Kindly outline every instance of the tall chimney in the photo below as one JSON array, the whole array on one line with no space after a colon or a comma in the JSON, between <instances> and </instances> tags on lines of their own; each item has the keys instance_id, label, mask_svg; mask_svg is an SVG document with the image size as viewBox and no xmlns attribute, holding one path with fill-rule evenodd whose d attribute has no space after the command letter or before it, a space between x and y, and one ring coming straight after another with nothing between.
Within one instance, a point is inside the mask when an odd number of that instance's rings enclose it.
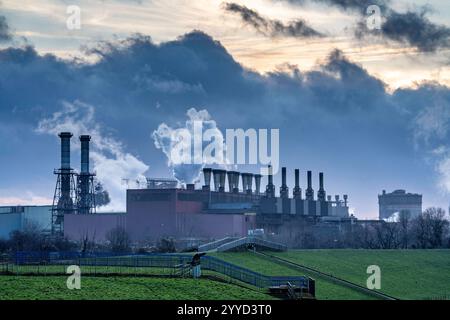
<instances>
[{"instance_id":1,"label":"tall chimney","mask_svg":"<svg viewBox=\"0 0 450 320\"><path fill-rule=\"evenodd\" d=\"M234 187L233 192L235 193L239 193L239 186L240 172L235 171L234 174Z\"/></svg>"},{"instance_id":2,"label":"tall chimney","mask_svg":"<svg viewBox=\"0 0 450 320\"><path fill-rule=\"evenodd\" d=\"M61 141L61 194L62 202L65 203L64 206L69 207L71 206L71 174L72 170L71 165L71 156L70 154L71 150L70 141L72 137L72 133L67 132L63 132L59 134Z\"/></svg>"},{"instance_id":3,"label":"tall chimney","mask_svg":"<svg viewBox=\"0 0 450 320\"><path fill-rule=\"evenodd\" d=\"M312 173L313 172L309 171L307 173L307 180L308 186L305 194L306 200L314 200L314 190L312 188Z\"/></svg>"},{"instance_id":4,"label":"tall chimney","mask_svg":"<svg viewBox=\"0 0 450 320\"><path fill-rule=\"evenodd\" d=\"M255 194L258 195L260 194L261 181L262 175L260 174L256 174L254 175L255 181Z\"/></svg>"},{"instance_id":5,"label":"tall chimney","mask_svg":"<svg viewBox=\"0 0 450 320\"><path fill-rule=\"evenodd\" d=\"M319 185L318 196L317 194L318 201L325 201L326 197L326 193L324 189L324 175L321 171L319 174Z\"/></svg>"},{"instance_id":6,"label":"tall chimney","mask_svg":"<svg viewBox=\"0 0 450 320\"><path fill-rule=\"evenodd\" d=\"M289 193L286 178L286 167L282 167L282 184L280 188L280 197L283 198L287 198L289 197Z\"/></svg>"},{"instance_id":7,"label":"tall chimney","mask_svg":"<svg viewBox=\"0 0 450 320\"><path fill-rule=\"evenodd\" d=\"M59 134L59 136L61 140L61 170L69 170L71 169L70 152L70 141L72 137L72 133L67 132L63 132Z\"/></svg>"},{"instance_id":8,"label":"tall chimney","mask_svg":"<svg viewBox=\"0 0 450 320\"><path fill-rule=\"evenodd\" d=\"M219 177L220 177L219 184L219 192L225 192L225 187L226 175L226 171L224 170L220 170Z\"/></svg>"},{"instance_id":9,"label":"tall chimney","mask_svg":"<svg viewBox=\"0 0 450 320\"><path fill-rule=\"evenodd\" d=\"M348 195L344 194L343 196L344 202L344 206L347 207L348 203Z\"/></svg>"},{"instance_id":10,"label":"tall chimney","mask_svg":"<svg viewBox=\"0 0 450 320\"><path fill-rule=\"evenodd\" d=\"M234 177L234 172L232 171L228 171L227 174L229 189L230 194L232 191L233 193L235 183L234 181L235 175Z\"/></svg>"},{"instance_id":11,"label":"tall chimney","mask_svg":"<svg viewBox=\"0 0 450 320\"><path fill-rule=\"evenodd\" d=\"M273 172L272 167L270 164L268 167L268 184L266 187L266 197L271 198L275 197L275 187L273 183Z\"/></svg>"},{"instance_id":12,"label":"tall chimney","mask_svg":"<svg viewBox=\"0 0 450 320\"><path fill-rule=\"evenodd\" d=\"M210 168L205 168L203 169L204 181L204 185L203 189L206 190L210 190L211 179L212 169Z\"/></svg>"},{"instance_id":13,"label":"tall chimney","mask_svg":"<svg viewBox=\"0 0 450 320\"><path fill-rule=\"evenodd\" d=\"M335 201L337 206L340 206L341 204L339 195L335 195Z\"/></svg>"},{"instance_id":14,"label":"tall chimney","mask_svg":"<svg viewBox=\"0 0 450 320\"><path fill-rule=\"evenodd\" d=\"M244 180L244 176L245 176L245 180L243 188L244 190L247 194L252 194L252 186L253 174L249 173L243 173L242 175Z\"/></svg>"},{"instance_id":15,"label":"tall chimney","mask_svg":"<svg viewBox=\"0 0 450 320\"><path fill-rule=\"evenodd\" d=\"M295 186L293 192L293 197L297 199L301 199L302 197L302 192L300 186L300 173L299 169L295 169Z\"/></svg>"},{"instance_id":16,"label":"tall chimney","mask_svg":"<svg viewBox=\"0 0 450 320\"><path fill-rule=\"evenodd\" d=\"M215 191L219 191L220 185L220 174L222 170L217 169L213 169L212 171L213 175L214 185L214 189Z\"/></svg>"},{"instance_id":17,"label":"tall chimney","mask_svg":"<svg viewBox=\"0 0 450 320\"><path fill-rule=\"evenodd\" d=\"M83 135L79 137L81 144L81 172L82 174L86 174L90 173L89 156L90 147L89 145L91 138L91 136L87 135Z\"/></svg>"}]
</instances>

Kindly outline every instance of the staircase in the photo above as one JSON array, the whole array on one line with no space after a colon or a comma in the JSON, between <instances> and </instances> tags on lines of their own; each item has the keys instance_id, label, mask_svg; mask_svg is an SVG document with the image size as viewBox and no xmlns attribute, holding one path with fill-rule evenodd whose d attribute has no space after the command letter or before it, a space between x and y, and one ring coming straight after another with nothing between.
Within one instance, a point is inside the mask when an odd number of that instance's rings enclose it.
<instances>
[{"instance_id":1,"label":"staircase","mask_svg":"<svg viewBox=\"0 0 450 320\"><path fill-rule=\"evenodd\" d=\"M222 252L234 250L242 248L242 249L246 249L250 247L258 247L266 250L279 251L286 251L288 247L282 244L270 241L264 240L260 238L252 236L242 238L221 245L216 248L217 252Z\"/></svg>"}]
</instances>

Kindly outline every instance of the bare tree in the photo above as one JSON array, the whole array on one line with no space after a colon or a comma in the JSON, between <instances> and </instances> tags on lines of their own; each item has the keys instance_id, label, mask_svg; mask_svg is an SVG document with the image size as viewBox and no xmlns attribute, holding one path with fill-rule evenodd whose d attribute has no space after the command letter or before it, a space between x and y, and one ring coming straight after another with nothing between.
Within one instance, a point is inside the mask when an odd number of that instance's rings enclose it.
<instances>
[{"instance_id":1,"label":"bare tree","mask_svg":"<svg viewBox=\"0 0 450 320\"><path fill-rule=\"evenodd\" d=\"M375 226L375 231L378 247L382 249L390 249L397 248L399 244L398 235L398 223L393 223L383 222Z\"/></svg>"},{"instance_id":2,"label":"bare tree","mask_svg":"<svg viewBox=\"0 0 450 320\"><path fill-rule=\"evenodd\" d=\"M409 232L411 221L411 214L409 210L401 210L399 216L400 236L401 246L403 249L407 249L409 244Z\"/></svg>"},{"instance_id":3,"label":"bare tree","mask_svg":"<svg viewBox=\"0 0 450 320\"><path fill-rule=\"evenodd\" d=\"M125 252L129 250L130 248L130 241L129 236L125 229L119 226L109 231L106 235L106 239L109 241L111 250L114 252Z\"/></svg>"}]
</instances>

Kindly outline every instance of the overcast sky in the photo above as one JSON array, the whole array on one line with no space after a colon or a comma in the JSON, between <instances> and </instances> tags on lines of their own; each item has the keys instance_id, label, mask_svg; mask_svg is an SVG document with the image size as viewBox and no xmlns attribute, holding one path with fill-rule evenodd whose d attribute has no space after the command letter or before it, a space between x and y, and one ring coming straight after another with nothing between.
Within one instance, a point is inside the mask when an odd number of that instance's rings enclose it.
<instances>
[{"instance_id":1,"label":"overcast sky","mask_svg":"<svg viewBox=\"0 0 450 320\"><path fill-rule=\"evenodd\" d=\"M183 126L189 109L207 110L219 128L279 128L281 139L280 163L294 169L324 171L329 194L349 194L351 207L360 218L377 217L377 194L383 190L405 189L423 194L425 206L436 205L448 208L450 188L450 1L283 0L222 1L210 0L92 0L88 1L42 0L0 0L0 166L0 204L48 203L52 196L55 180L51 173L58 164L58 142L55 131L68 128L77 133L93 133L100 140L94 148L95 165L100 178L120 197L121 179L144 175L169 177L171 173L164 154L156 148L151 136L161 123L174 127ZM369 4L379 4L382 17L380 30L368 30L366 26L366 9ZM68 5L78 5L81 9L81 30L69 30L66 25ZM113 209L121 208L118 200Z\"/></svg>"}]
</instances>

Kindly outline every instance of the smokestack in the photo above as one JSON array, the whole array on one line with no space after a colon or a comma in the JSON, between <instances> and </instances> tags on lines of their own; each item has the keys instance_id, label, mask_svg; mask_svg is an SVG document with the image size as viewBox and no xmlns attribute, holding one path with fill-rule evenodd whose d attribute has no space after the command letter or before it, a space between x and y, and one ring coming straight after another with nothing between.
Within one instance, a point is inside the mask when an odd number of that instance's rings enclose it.
<instances>
[{"instance_id":1,"label":"smokestack","mask_svg":"<svg viewBox=\"0 0 450 320\"><path fill-rule=\"evenodd\" d=\"M59 136L61 140L61 170L69 170L71 169L70 158L70 141L72 137L72 133L67 132L63 132L59 134Z\"/></svg>"},{"instance_id":2,"label":"smokestack","mask_svg":"<svg viewBox=\"0 0 450 320\"><path fill-rule=\"evenodd\" d=\"M204 185L203 189L206 190L210 190L210 186L211 180L212 169L210 168L205 168L203 169L204 181Z\"/></svg>"},{"instance_id":3,"label":"smokestack","mask_svg":"<svg viewBox=\"0 0 450 320\"><path fill-rule=\"evenodd\" d=\"M261 182L262 175L258 174L256 174L254 175L255 181L255 194L258 195L260 194L260 190Z\"/></svg>"},{"instance_id":4,"label":"smokestack","mask_svg":"<svg viewBox=\"0 0 450 320\"><path fill-rule=\"evenodd\" d=\"M240 172L234 172L234 179L233 177L234 183L234 187L233 192L235 193L239 193L239 186Z\"/></svg>"},{"instance_id":5,"label":"smokestack","mask_svg":"<svg viewBox=\"0 0 450 320\"><path fill-rule=\"evenodd\" d=\"M89 145L92 138L88 135L83 135L79 137L81 145L81 169L77 179L77 204L78 214L88 214L94 212L91 210L95 210L94 188L93 183L94 175L90 173L89 158L90 147Z\"/></svg>"},{"instance_id":6,"label":"smokestack","mask_svg":"<svg viewBox=\"0 0 450 320\"><path fill-rule=\"evenodd\" d=\"M241 173L242 183L242 189L245 194L247 187L247 181L248 177L246 173Z\"/></svg>"},{"instance_id":7,"label":"smokestack","mask_svg":"<svg viewBox=\"0 0 450 320\"><path fill-rule=\"evenodd\" d=\"M220 185L220 174L222 170L217 169L213 169L212 171L213 175L214 185L214 189L215 191L219 191Z\"/></svg>"},{"instance_id":8,"label":"smokestack","mask_svg":"<svg viewBox=\"0 0 450 320\"><path fill-rule=\"evenodd\" d=\"M90 173L89 162L89 154L90 148L89 144L91 139L91 136L87 135L83 135L79 137L81 144L81 173L84 174L88 174Z\"/></svg>"},{"instance_id":9,"label":"smokestack","mask_svg":"<svg viewBox=\"0 0 450 320\"><path fill-rule=\"evenodd\" d=\"M282 184L280 188L280 197L283 198L288 198L289 196L289 194L286 180L286 167L282 167Z\"/></svg>"},{"instance_id":10,"label":"smokestack","mask_svg":"<svg viewBox=\"0 0 450 320\"><path fill-rule=\"evenodd\" d=\"M341 204L339 195L335 195L335 201L337 206L341 206L339 205Z\"/></svg>"},{"instance_id":11,"label":"smokestack","mask_svg":"<svg viewBox=\"0 0 450 320\"><path fill-rule=\"evenodd\" d=\"M348 195L344 194L346 195L343 195L344 201L344 206L347 207L348 203Z\"/></svg>"},{"instance_id":12,"label":"smokestack","mask_svg":"<svg viewBox=\"0 0 450 320\"><path fill-rule=\"evenodd\" d=\"M307 180L308 186L305 194L306 200L314 200L314 191L312 188L312 173L313 172L309 171L307 173Z\"/></svg>"},{"instance_id":13,"label":"smokestack","mask_svg":"<svg viewBox=\"0 0 450 320\"><path fill-rule=\"evenodd\" d=\"M227 174L228 179L229 191L230 193L233 192L235 183L234 180L235 176L233 171L228 171Z\"/></svg>"},{"instance_id":14,"label":"smokestack","mask_svg":"<svg viewBox=\"0 0 450 320\"><path fill-rule=\"evenodd\" d=\"M220 170L219 177L220 175L219 186L219 192L225 192L225 187L226 175L226 171L224 170Z\"/></svg>"},{"instance_id":15,"label":"smokestack","mask_svg":"<svg viewBox=\"0 0 450 320\"><path fill-rule=\"evenodd\" d=\"M293 197L297 199L301 199L302 196L301 191L302 193L300 186L300 173L299 169L295 169L295 186L293 192Z\"/></svg>"},{"instance_id":16,"label":"smokestack","mask_svg":"<svg viewBox=\"0 0 450 320\"><path fill-rule=\"evenodd\" d=\"M268 184L266 187L266 197L271 198L275 197L275 187L273 183L273 172L272 167L270 164L268 167Z\"/></svg>"},{"instance_id":17,"label":"smokestack","mask_svg":"<svg viewBox=\"0 0 450 320\"><path fill-rule=\"evenodd\" d=\"M326 197L326 193L324 189L324 175L321 171L319 174L319 189L317 197L318 197L318 201L325 201Z\"/></svg>"},{"instance_id":18,"label":"smokestack","mask_svg":"<svg viewBox=\"0 0 450 320\"><path fill-rule=\"evenodd\" d=\"M253 174L249 173L244 173L242 174L243 180L243 186L244 192L246 192L248 194L252 194L252 186Z\"/></svg>"}]
</instances>

